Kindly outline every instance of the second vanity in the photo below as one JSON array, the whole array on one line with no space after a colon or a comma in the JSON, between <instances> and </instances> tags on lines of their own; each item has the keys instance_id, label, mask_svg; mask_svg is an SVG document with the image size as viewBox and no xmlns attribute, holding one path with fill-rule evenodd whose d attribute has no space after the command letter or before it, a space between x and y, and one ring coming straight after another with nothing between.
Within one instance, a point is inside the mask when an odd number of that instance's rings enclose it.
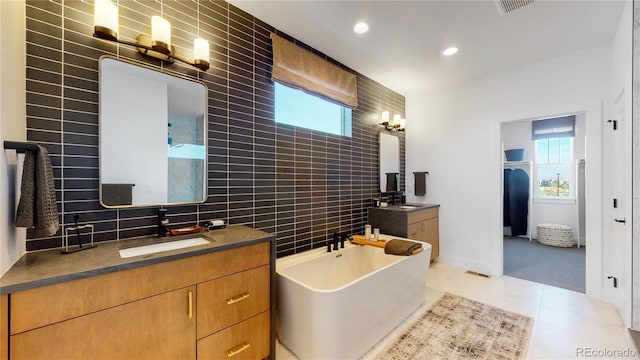
<instances>
[{"instance_id":1,"label":"second vanity","mask_svg":"<svg viewBox=\"0 0 640 360\"><path fill-rule=\"evenodd\" d=\"M7 346L10 359L88 359L134 358L139 359L179 358L184 359L209 358L244 358L259 359L273 357L275 342L273 318L274 295L273 284L275 257L273 237L267 233L241 226L231 226L227 228L197 234L211 242L205 245L122 259L117 252L123 247L146 245L159 240L149 238L99 244L97 248L70 255L59 255L59 249L25 254L0 280L2 315L2 344Z\"/></svg>"},{"instance_id":2,"label":"second vanity","mask_svg":"<svg viewBox=\"0 0 640 360\"><path fill-rule=\"evenodd\" d=\"M375 228L379 228L381 233L427 242L432 245L431 260L432 261L439 256L439 205L429 204L405 204L401 205L392 205L385 207L372 207L368 209L368 223Z\"/></svg>"}]
</instances>

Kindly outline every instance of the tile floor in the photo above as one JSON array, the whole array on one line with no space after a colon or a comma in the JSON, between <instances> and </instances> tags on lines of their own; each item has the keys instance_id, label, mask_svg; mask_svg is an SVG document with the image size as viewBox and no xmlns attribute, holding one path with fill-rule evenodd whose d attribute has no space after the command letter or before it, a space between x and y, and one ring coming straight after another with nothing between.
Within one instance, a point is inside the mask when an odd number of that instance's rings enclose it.
<instances>
[{"instance_id":1,"label":"tile floor","mask_svg":"<svg viewBox=\"0 0 640 360\"><path fill-rule=\"evenodd\" d=\"M578 359L582 358L619 359L638 359L627 331L617 311L612 305L587 298L585 294L506 276L486 278L476 275L468 274L462 269L439 263L433 263L427 277L426 301L424 306L401 324L391 333L377 344L363 359L372 359L398 336L420 315L446 291L507 310L533 317L534 323L528 349L527 359ZM283 346L279 342L276 347L276 360L292 360L297 358ZM623 356L629 354L633 356Z\"/></svg>"}]
</instances>

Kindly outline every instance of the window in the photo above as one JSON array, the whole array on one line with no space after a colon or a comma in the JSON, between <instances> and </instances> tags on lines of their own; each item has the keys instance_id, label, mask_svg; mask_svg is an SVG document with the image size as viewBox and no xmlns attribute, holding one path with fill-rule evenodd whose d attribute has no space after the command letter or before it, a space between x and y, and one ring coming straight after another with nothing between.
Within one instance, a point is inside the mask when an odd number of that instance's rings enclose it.
<instances>
[{"instance_id":1,"label":"window","mask_svg":"<svg viewBox=\"0 0 640 360\"><path fill-rule=\"evenodd\" d=\"M537 185L536 195L539 197L552 198L569 198L572 191L571 187L572 169L573 141L573 137L561 137L559 138L546 138L535 140Z\"/></svg>"},{"instance_id":2,"label":"window","mask_svg":"<svg viewBox=\"0 0 640 360\"><path fill-rule=\"evenodd\" d=\"M309 94L303 91L282 85L275 81L275 121L279 123L287 124L344 136L351 137L351 119L352 111L351 109Z\"/></svg>"}]
</instances>

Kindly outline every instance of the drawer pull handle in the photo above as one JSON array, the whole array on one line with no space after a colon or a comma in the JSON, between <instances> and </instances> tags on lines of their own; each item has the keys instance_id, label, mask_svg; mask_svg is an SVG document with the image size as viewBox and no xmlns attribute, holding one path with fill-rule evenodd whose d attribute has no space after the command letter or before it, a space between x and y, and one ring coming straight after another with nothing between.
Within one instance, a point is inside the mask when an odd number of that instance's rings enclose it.
<instances>
[{"instance_id":1,"label":"drawer pull handle","mask_svg":"<svg viewBox=\"0 0 640 360\"><path fill-rule=\"evenodd\" d=\"M249 343L245 343L243 344L238 346L232 349L228 350L227 351L227 355L228 357L232 357L248 349L251 345Z\"/></svg>"},{"instance_id":2,"label":"drawer pull handle","mask_svg":"<svg viewBox=\"0 0 640 360\"><path fill-rule=\"evenodd\" d=\"M190 320L193 316L193 293L194 292L190 291L188 293L188 314Z\"/></svg>"},{"instance_id":3,"label":"drawer pull handle","mask_svg":"<svg viewBox=\"0 0 640 360\"><path fill-rule=\"evenodd\" d=\"M235 297L231 298L227 300L227 304L229 305L245 300L250 297L250 294L248 293L244 293L246 294L239 295Z\"/></svg>"}]
</instances>

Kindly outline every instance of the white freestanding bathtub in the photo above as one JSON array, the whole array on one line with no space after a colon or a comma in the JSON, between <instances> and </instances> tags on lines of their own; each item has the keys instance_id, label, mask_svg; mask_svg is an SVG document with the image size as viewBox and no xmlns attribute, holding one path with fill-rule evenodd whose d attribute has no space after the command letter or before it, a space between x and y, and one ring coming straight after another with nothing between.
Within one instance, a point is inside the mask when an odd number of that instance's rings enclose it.
<instances>
[{"instance_id":1,"label":"white freestanding bathtub","mask_svg":"<svg viewBox=\"0 0 640 360\"><path fill-rule=\"evenodd\" d=\"M429 244L423 242L424 252L411 256L386 255L382 248L355 245L346 241L344 249L328 252L322 248L281 258L276 261L277 283L277 334L280 342L301 359L356 359L362 356L395 327L422 305L425 300L426 277L429 267L431 248Z\"/></svg>"}]
</instances>

